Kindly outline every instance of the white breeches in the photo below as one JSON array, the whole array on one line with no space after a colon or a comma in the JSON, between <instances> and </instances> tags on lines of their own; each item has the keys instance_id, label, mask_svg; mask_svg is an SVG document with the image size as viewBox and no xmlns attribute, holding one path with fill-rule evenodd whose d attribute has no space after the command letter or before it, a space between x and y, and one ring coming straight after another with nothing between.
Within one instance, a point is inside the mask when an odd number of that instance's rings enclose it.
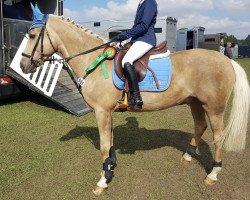
<instances>
[{"instance_id":1,"label":"white breeches","mask_svg":"<svg viewBox=\"0 0 250 200\"><path fill-rule=\"evenodd\" d=\"M133 44L128 51L124 57L122 61L122 67L124 67L124 64L128 62L129 63L132 65L133 65L134 61L138 60L140 58L144 55L151 49L154 47L152 45L145 42L139 41L138 41L134 43Z\"/></svg>"}]
</instances>

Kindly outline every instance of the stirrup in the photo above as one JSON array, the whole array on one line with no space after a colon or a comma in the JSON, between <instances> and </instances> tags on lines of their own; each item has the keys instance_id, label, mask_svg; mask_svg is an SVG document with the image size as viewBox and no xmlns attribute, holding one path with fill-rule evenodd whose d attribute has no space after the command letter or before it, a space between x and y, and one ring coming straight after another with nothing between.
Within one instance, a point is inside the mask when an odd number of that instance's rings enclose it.
<instances>
[{"instance_id":1,"label":"stirrup","mask_svg":"<svg viewBox=\"0 0 250 200\"><path fill-rule=\"evenodd\" d=\"M125 90L123 96L121 100L118 100L118 105L119 103L118 107L118 110L127 110L128 106L128 95L126 91Z\"/></svg>"}]
</instances>

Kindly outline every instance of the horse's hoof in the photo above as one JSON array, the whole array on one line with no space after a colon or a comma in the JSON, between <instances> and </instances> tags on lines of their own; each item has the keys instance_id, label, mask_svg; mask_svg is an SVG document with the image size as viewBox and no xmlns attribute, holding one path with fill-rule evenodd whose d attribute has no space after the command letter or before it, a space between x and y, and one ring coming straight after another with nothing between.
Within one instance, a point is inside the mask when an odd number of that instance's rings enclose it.
<instances>
[{"instance_id":1,"label":"horse's hoof","mask_svg":"<svg viewBox=\"0 0 250 200\"><path fill-rule=\"evenodd\" d=\"M186 166L190 164L191 162L192 161L187 161L186 159L182 157L181 162L182 164Z\"/></svg>"},{"instance_id":2,"label":"horse's hoof","mask_svg":"<svg viewBox=\"0 0 250 200\"><path fill-rule=\"evenodd\" d=\"M98 196L99 195L103 194L104 192L105 194L105 190L106 192L108 188L97 187L94 191L93 189L93 193Z\"/></svg>"},{"instance_id":3,"label":"horse's hoof","mask_svg":"<svg viewBox=\"0 0 250 200\"><path fill-rule=\"evenodd\" d=\"M214 180L212 179L207 176L204 181L205 185L211 186L214 185L217 181L218 180Z\"/></svg>"}]
</instances>

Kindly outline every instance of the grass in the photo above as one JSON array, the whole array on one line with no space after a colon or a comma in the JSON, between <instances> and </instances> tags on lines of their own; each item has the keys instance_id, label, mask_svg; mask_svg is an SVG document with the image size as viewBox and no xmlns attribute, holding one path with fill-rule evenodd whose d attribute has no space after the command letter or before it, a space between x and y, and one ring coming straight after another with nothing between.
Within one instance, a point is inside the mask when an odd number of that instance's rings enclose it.
<instances>
[{"instance_id":1,"label":"grass","mask_svg":"<svg viewBox=\"0 0 250 200\"><path fill-rule=\"evenodd\" d=\"M47 100L39 96L29 98L17 98L2 102L0 108L1 112L0 127L0 199L16 199L20 200L35 199L97 199L91 192L99 178L102 165L99 150L99 141L96 121L93 113L80 117L73 116ZM212 187L204 187L203 180L212 163L213 148L211 131L208 129L200 145L201 156L197 157L191 165L187 167L180 165L180 158L190 140L193 129L193 121L188 106L180 106L163 111L148 113L114 113L114 119L115 147L117 151L118 163L113 181L107 194L97 198L101 199L237 199L247 199L249 178L249 137L246 150L243 154L228 153L224 155L225 166L220 178L220 183ZM250 78L250 59L239 59L238 61L243 65Z\"/></svg>"},{"instance_id":2,"label":"grass","mask_svg":"<svg viewBox=\"0 0 250 200\"><path fill-rule=\"evenodd\" d=\"M241 66L243 66L245 70L248 75L248 78L250 78L250 58L241 58L236 60L238 62L239 62Z\"/></svg>"}]
</instances>

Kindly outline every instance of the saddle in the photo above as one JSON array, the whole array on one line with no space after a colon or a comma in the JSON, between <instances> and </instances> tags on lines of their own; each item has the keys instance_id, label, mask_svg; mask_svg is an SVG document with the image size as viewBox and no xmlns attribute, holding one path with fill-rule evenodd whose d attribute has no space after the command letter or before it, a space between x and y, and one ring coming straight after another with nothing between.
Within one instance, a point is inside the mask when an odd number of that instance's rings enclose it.
<instances>
[{"instance_id":1,"label":"saddle","mask_svg":"<svg viewBox=\"0 0 250 200\"><path fill-rule=\"evenodd\" d=\"M167 52L167 41L165 41L153 48L141 58L134 62L134 66L136 70L139 82L143 81L146 75L147 71L147 69L153 74L154 78L157 88L159 88L158 80L153 71L148 65L149 59L150 56ZM122 65L122 60L125 55L129 49L132 45L131 43L128 43L118 52L115 58L115 70L117 74L121 79L125 81L126 80L124 76Z\"/></svg>"}]
</instances>

